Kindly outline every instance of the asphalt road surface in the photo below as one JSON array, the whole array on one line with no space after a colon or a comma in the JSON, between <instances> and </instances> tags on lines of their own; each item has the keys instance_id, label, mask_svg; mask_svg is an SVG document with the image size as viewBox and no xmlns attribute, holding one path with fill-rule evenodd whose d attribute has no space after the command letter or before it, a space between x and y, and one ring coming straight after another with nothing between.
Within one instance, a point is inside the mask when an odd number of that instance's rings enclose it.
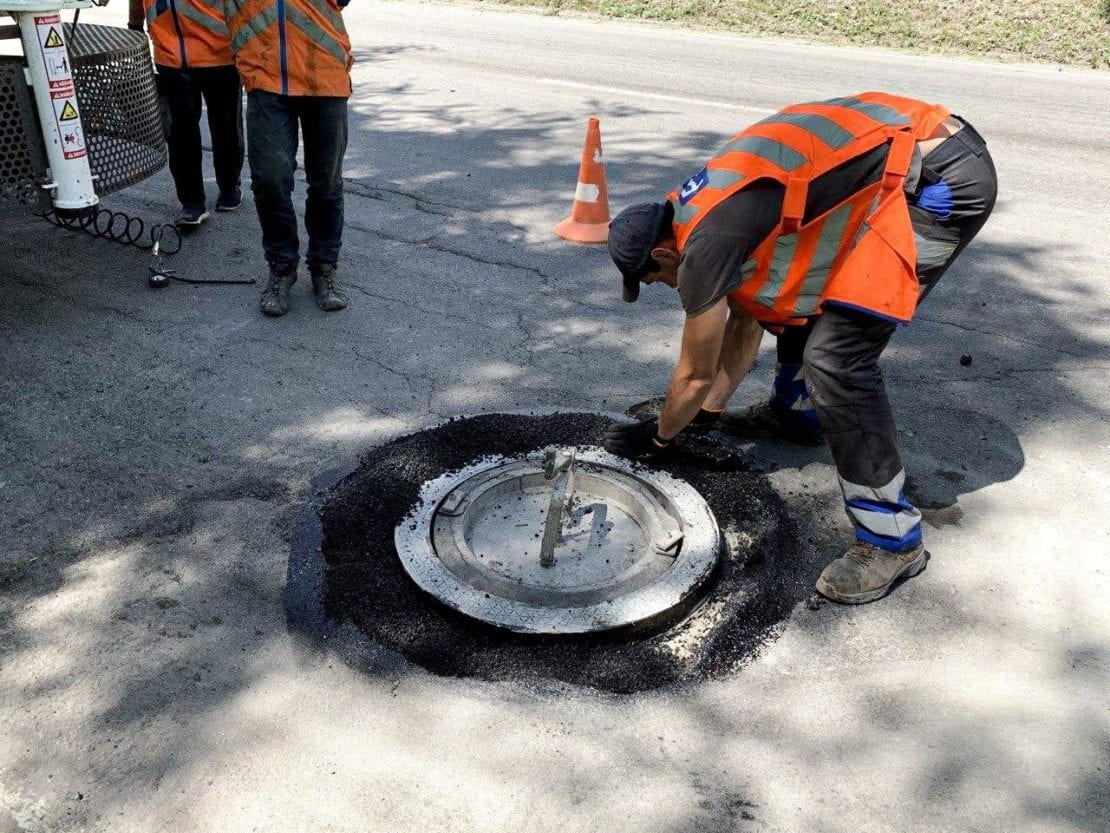
<instances>
[{"instance_id":1,"label":"asphalt road surface","mask_svg":"<svg viewBox=\"0 0 1110 833\"><path fill-rule=\"evenodd\" d=\"M890 53L773 43L651 26L442 6L354 1L346 14L356 48L343 275L352 283L352 308L327 316L315 309L302 276L291 314L277 321L258 314L256 287L145 287L145 256L22 218L5 218L0 288L0 831L649 831L1090 833L1110 829L1110 608L1107 573L1110 449L1107 427L1110 74L912 57ZM726 136L782 105L867 89L888 90L943 102L973 122L988 141L999 169L1000 203L988 225L884 360L932 559L927 570L882 602L857 609L801 606L759 657L731 678L696 687L626 696L439 677L394 659L360 670L291 636L281 602L290 537L311 479L396 436L458 414L521 408L621 409L662 392L677 350L678 300L662 287L625 306L603 250L560 243L550 228L568 213L587 116L600 116L613 208L662 194L696 170ZM797 519L806 543L833 559L849 538L828 453L767 444L752 449ZM222 278L263 274L256 220L250 200L237 215L217 215L174 260L179 273ZM152 219L171 219L176 207L168 172L107 201ZM774 362L769 343L736 405L763 398ZM81 17L123 23L124 4Z\"/></svg>"}]
</instances>

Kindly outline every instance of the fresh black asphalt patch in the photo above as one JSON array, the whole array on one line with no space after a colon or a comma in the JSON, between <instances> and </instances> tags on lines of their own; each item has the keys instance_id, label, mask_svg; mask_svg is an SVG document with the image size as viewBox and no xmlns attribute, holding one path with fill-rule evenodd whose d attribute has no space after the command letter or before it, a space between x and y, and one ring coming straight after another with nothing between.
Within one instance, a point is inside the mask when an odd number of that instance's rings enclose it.
<instances>
[{"instance_id":1,"label":"fresh black asphalt patch","mask_svg":"<svg viewBox=\"0 0 1110 833\"><path fill-rule=\"evenodd\" d=\"M293 628L336 646L356 635L365 647L343 651L372 665L393 651L436 674L540 684L557 681L621 694L722 676L736 671L762 647L799 602L810 596L819 567L810 548L801 548L784 504L763 474L750 469L737 449L709 438L680 437L676 456L660 467L691 484L703 495L718 519L724 543L720 566L701 603L680 621L658 631L604 636L544 637L515 635L460 616L425 594L406 575L394 548L394 529L416 504L422 483L492 455L518 456L548 446L598 446L611 419L591 413L494 414L457 419L368 450L356 468L320 494L295 537L290 563L287 607Z\"/></svg>"}]
</instances>

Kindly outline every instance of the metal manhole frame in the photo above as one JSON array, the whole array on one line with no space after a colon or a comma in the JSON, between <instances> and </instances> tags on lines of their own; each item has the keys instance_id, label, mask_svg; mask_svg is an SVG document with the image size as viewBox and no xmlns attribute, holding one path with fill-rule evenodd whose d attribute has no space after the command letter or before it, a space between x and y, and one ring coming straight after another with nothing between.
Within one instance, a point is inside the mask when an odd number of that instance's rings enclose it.
<instances>
[{"instance_id":1,"label":"metal manhole frame","mask_svg":"<svg viewBox=\"0 0 1110 833\"><path fill-rule=\"evenodd\" d=\"M721 538L717 520L704 498L689 484L662 471L645 468L596 447L577 446L577 459L647 483L665 495L680 514L686 535L676 561L657 580L611 601L579 607L544 607L504 598L493 599L477 588L461 583L435 554L432 537L436 514L443 500L461 484L485 472L525 459L542 466L543 449L525 455L487 457L460 470L444 474L423 484L417 504L395 528L394 543L403 568L418 587L444 605L468 617L518 633L553 635L585 634L631 627L648 623L682 607L705 585L716 567L720 553Z\"/></svg>"}]
</instances>

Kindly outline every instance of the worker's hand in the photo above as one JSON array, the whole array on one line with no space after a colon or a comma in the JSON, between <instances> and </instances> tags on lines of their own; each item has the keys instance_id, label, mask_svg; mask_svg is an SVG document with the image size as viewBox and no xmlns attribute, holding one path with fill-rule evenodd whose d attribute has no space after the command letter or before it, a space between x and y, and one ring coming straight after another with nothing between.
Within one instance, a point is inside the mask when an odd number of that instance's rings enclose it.
<instances>
[{"instance_id":1,"label":"worker's hand","mask_svg":"<svg viewBox=\"0 0 1110 833\"><path fill-rule=\"evenodd\" d=\"M635 423L613 423L608 427L604 441L604 447L610 453L632 459L649 460L658 460L666 457L670 449L670 441L661 440L657 435L658 422L655 418Z\"/></svg>"},{"instance_id":2,"label":"worker's hand","mask_svg":"<svg viewBox=\"0 0 1110 833\"><path fill-rule=\"evenodd\" d=\"M721 411L712 411L702 408L695 416L685 430L692 434L703 434L716 429L720 420Z\"/></svg>"},{"instance_id":3,"label":"worker's hand","mask_svg":"<svg viewBox=\"0 0 1110 833\"><path fill-rule=\"evenodd\" d=\"M129 21L127 25L127 29L134 31L145 31L144 21Z\"/></svg>"}]
</instances>

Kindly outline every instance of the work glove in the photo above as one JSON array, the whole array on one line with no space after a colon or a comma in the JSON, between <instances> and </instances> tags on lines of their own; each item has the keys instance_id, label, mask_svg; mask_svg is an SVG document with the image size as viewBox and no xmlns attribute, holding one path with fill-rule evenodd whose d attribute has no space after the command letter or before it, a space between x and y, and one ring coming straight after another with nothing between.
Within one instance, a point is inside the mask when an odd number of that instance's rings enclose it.
<instances>
[{"instance_id":1,"label":"work glove","mask_svg":"<svg viewBox=\"0 0 1110 833\"><path fill-rule=\"evenodd\" d=\"M720 420L721 415L721 411L713 411L702 408L691 421L685 430L693 434L703 434L716 429Z\"/></svg>"},{"instance_id":2,"label":"work glove","mask_svg":"<svg viewBox=\"0 0 1110 833\"><path fill-rule=\"evenodd\" d=\"M610 453L631 459L646 460L660 460L665 458L670 450L670 441L661 440L658 436L658 420L654 418L648 420L632 423L613 423L607 429L604 441L604 448Z\"/></svg>"}]
</instances>

